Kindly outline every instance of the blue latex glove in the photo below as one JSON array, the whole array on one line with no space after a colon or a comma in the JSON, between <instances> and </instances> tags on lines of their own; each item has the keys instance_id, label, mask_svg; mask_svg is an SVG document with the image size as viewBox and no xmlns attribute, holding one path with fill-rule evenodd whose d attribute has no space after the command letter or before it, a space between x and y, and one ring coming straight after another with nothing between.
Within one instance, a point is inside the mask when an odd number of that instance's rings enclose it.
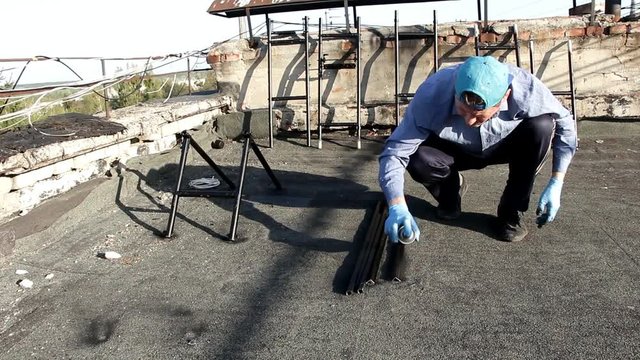
<instances>
[{"instance_id":1,"label":"blue latex glove","mask_svg":"<svg viewBox=\"0 0 640 360\"><path fill-rule=\"evenodd\" d=\"M553 221L560 207L560 201L563 181L552 177L541 195L536 212L537 217L536 221L539 227L544 225Z\"/></svg>"},{"instance_id":2,"label":"blue latex glove","mask_svg":"<svg viewBox=\"0 0 640 360\"><path fill-rule=\"evenodd\" d=\"M384 225L384 230L392 243L399 243L398 232L401 226L403 229L403 236L407 238L414 236L416 240L419 240L420 231L414 218L410 213L406 204L402 203L403 204L396 204L389 207L388 216Z\"/></svg>"}]
</instances>

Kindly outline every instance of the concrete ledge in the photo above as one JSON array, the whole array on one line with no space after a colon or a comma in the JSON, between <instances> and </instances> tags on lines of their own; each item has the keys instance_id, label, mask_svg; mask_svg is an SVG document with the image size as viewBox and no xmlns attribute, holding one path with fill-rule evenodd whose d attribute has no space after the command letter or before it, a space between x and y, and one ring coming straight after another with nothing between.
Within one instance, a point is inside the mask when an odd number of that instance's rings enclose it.
<instances>
[{"instance_id":1,"label":"concrete ledge","mask_svg":"<svg viewBox=\"0 0 640 360\"><path fill-rule=\"evenodd\" d=\"M217 95L213 97L188 97L183 101L174 100L169 104L153 103L113 111L110 120L124 125L127 129L118 134L65 141L28 150L10 157L0 164L0 195L3 199L0 206L0 223L7 221L21 211L31 209L46 199L67 191L79 184L106 173L114 161L124 162L133 157L159 153L170 149L177 145L177 133L200 127L204 124L213 122L213 118L227 111L232 106L232 99L226 96Z\"/></svg>"}]
</instances>

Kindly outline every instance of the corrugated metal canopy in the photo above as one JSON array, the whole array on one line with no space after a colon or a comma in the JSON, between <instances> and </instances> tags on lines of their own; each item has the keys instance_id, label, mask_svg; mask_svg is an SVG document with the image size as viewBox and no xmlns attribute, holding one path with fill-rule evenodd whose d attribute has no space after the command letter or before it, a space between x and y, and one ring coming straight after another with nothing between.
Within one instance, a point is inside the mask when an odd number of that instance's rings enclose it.
<instances>
[{"instance_id":1,"label":"corrugated metal canopy","mask_svg":"<svg viewBox=\"0 0 640 360\"><path fill-rule=\"evenodd\" d=\"M272 13L311 10L344 7L344 0L214 0L207 12L212 14L227 17L234 17L245 16L248 10L253 15ZM380 5L410 3L422 3L440 1L452 1L450 0L396 0L348 0L348 7L357 6Z\"/></svg>"}]
</instances>

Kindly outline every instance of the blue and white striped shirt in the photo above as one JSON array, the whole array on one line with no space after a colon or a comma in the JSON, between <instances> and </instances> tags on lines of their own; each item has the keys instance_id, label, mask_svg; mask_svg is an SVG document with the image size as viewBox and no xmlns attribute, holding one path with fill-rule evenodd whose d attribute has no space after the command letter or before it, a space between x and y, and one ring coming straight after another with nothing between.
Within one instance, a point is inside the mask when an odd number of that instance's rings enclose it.
<instances>
[{"instance_id":1,"label":"blue and white striped shirt","mask_svg":"<svg viewBox=\"0 0 640 360\"><path fill-rule=\"evenodd\" d=\"M379 158L379 182L387 200L403 196L404 173L410 157L427 137L434 136L459 144L472 153L480 154L495 145L511 133L523 119L548 114L556 120L555 134L552 142L553 152L553 172L566 172L576 149L576 130L572 115L556 98L542 82L530 73L512 65L507 65L512 76L511 93L507 101L503 103L497 115L476 128L467 126L464 120L455 110L455 95L454 86L458 65L440 70L422 83L408 107L402 121L387 140L384 149Z\"/></svg>"}]
</instances>

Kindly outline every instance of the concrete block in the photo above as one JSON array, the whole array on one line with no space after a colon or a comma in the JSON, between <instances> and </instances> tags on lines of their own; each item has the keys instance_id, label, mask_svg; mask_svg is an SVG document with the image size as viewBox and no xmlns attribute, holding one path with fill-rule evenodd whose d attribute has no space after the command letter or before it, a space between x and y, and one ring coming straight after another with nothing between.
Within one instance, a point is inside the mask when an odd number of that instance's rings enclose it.
<instances>
[{"instance_id":1,"label":"concrete block","mask_svg":"<svg viewBox=\"0 0 640 360\"><path fill-rule=\"evenodd\" d=\"M31 186L37 182L52 176L54 167L53 165L48 165L40 168L17 175L13 179L12 190L16 190L25 188Z\"/></svg>"},{"instance_id":2,"label":"concrete block","mask_svg":"<svg viewBox=\"0 0 640 360\"><path fill-rule=\"evenodd\" d=\"M36 168L43 165L50 163L59 159L63 158L64 154L64 149L62 143L56 143L32 149L27 150L23 153L30 165L30 168Z\"/></svg>"},{"instance_id":3,"label":"concrete block","mask_svg":"<svg viewBox=\"0 0 640 360\"><path fill-rule=\"evenodd\" d=\"M188 130L196 128L200 126L206 122L212 120L211 114L207 112L202 114L194 115L180 120L165 124L160 127L160 139L171 135L177 134L185 130Z\"/></svg>"},{"instance_id":4,"label":"concrete block","mask_svg":"<svg viewBox=\"0 0 640 360\"><path fill-rule=\"evenodd\" d=\"M12 190L13 185L13 181L12 177L0 176L0 196L2 196L8 193Z\"/></svg>"},{"instance_id":5,"label":"concrete block","mask_svg":"<svg viewBox=\"0 0 640 360\"><path fill-rule=\"evenodd\" d=\"M99 149L89 152L83 155L78 156L73 158L73 162L72 169L81 169L87 165L98 160L107 159L113 159L118 158L121 153L125 153L128 149L128 142L124 142L115 144Z\"/></svg>"},{"instance_id":6,"label":"concrete block","mask_svg":"<svg viewBox=\"0 0 640 360\"><path fill-rule=\"evenodd\" d=\"M22 153L10 156L4 160L0 161L0 174L4 174L8 175L20 173L24 171L29 168L29 163Z\"/></svg>"},{"instance_id":7,"label":"concrete block","mask_svg":"<svg viewBox=\"0 0 640 360\"><path fill-rule=\"evenodd\" d=\"M245 121L250 122L252 135L256 138L264 138L268 137L269 129L269 124L268 109L257 109L244 112L237 112L218 116L215 120L216 122L216 131L221 137L226 138L235 139L241 136ZM293 118L293 110L291 110L291 118Z\"/></svg>"},{"instance_id":8,"label":"concrete block","mask_svg":"<svg viewBox=\"0 0 640 360\"><path fill-rule=\"evenodd\" d=\"M2 200L0 203L0 218L5 218L21 210L21 199L19 191L15 191L7 194L3 195Z\"/></svg>"},{"instance_id":9,"label":"concrete block","mask_svg":"<svg viewBox=\"0 0 640 360\"><path fill-rule=\"evenodd\" d=\"M53 169L52 173L53 175L57 175L65 173L72 170L73 166L73 159L68 159L60 161L59 161L53 164L52 165Z\"/></svg>"}]
</instances>

